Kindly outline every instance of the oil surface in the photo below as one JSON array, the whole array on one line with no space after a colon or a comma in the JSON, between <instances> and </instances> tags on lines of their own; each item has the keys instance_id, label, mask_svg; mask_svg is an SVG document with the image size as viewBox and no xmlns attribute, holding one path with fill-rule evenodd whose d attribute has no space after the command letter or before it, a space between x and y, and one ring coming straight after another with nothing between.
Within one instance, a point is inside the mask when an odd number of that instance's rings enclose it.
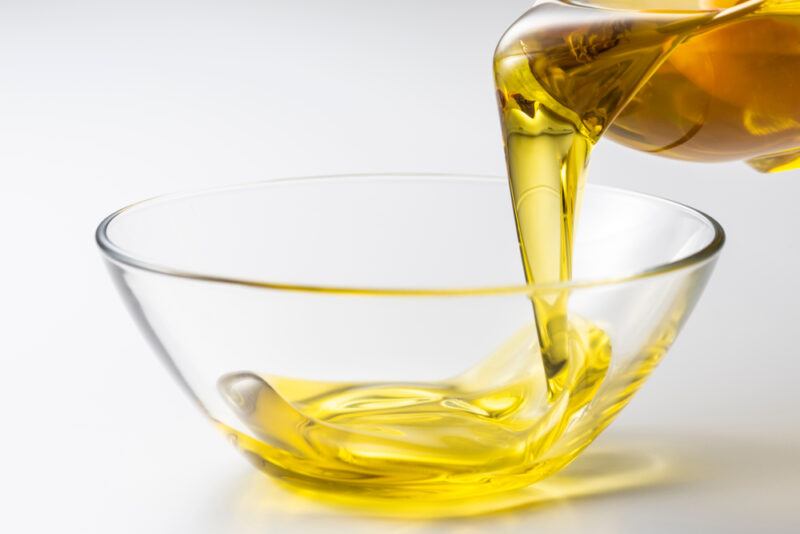
<instances>
[{"instance_id":1,"label":"oil surface","mask_svg":"<svg viewBox=\"0 0 800 534\"><path fill-rule=\"evenodd\" d=\"M546 284L571 279L573 238L590 151L603 133L641 150L688 159L706 160L755 158L752 165L765 171L795 166L792 150L800 145L800 91L795 87L800 45L797 0L750 1L726 10L733 2L717 1L700 11L627 11L556 2L541 2L512 26L498 45L494 66L512 196L525 275L529 283ZM612 344L602 329L570 312L568 291L555 289L532 295L532 323L478 365L456 377L436 383L335 383L299 380L242 370L219 378L219 391L247 432L219 422L219 426L263 470L296 485L374 497L430 498L468 496L526 485L562 467L577 455L621 408L641 381L636 379L616 396L602 418L577 431L574 425L603 382L611 360ZM769 99L747 88L748 84L773 90ZM549 451L568 430L572 433L554 454ZM659 353L635 372L644 377Z\"/></svg>"},{"instance_id":2,"label":"oil surface","mask_svg":"<svg viewBox=\"0 0 800 534\"><path fill-rule=\"evenodd\" d=\"M436 383L333 383L290 379L244 372L227 375L219 380L219 391L254 437L219 424L262 470L297 484L379 496L425 497L468 495L491 482L493 489L520 485L520 480L538 479L568 461L535 465L530 461L553 442L594 395L605 374L611 356L609 340L602 331L578 319L572 323L569 334L575 354L580 356L567 380L571 395L562 395L553 402L549 397L535 330L531 327L520 332L476 367L452 379Z\"/></svg>"}]
</instances>

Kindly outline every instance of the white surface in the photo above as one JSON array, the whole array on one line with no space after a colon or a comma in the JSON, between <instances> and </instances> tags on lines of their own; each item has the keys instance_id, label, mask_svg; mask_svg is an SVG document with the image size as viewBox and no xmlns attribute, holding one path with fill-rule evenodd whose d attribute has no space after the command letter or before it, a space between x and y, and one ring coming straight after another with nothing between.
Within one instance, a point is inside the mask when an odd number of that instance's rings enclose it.
<instances>
[{"instance_id":1,"label":"white surface","mask_svg":"<svg viewBox=\"0 0 800 534\"><path fill-rule=\"evenodd\" d=\"M197 2L160 1L50 2L5 0L0 5L0 300L3 428L0 449L0 530L7 532L440 532L509 532L557 529L562 532L721 531L795 532L800 527L795 502L800 478L796 333L800 266L797 237L800 175L760 176L741 165L691 165L644 156L606 143L596 150L590 179L678 199L715 215L728 230L729 242L715 277L681 338L649 383L574 471L592 478L621 467L611 462L592 462L592 451L612 450L617 457L661 467L648 485L581 498L567 496L493 516L439 522L373 519L345 515L282 493L235 455L191 407L135 330L104 272L92 239L93 226L109 211L134 200L169 191L280 176L396 170L503 173L503 163L490 74L491 47L527 1L261 1Z\"/></svg>"}]
</instances>

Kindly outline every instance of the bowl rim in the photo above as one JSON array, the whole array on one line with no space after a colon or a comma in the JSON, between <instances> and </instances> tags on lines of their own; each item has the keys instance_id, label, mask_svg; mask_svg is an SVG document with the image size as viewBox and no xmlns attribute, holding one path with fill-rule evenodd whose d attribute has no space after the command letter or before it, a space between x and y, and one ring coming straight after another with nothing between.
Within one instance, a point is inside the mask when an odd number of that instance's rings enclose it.
<instances>
[{"instance_id":1,"label":"bowl rim","mask_svg":"<svg viewBox=\"0 0 800 534\"><path fill-rule=\"evenodd\" d=\"M426 297L537 294L548 292L616 285L659 276L687 269L715 259L725 243L726 236L723 228L715 219L702 211L679 202L645 193L598 184L588 184L587 187L662 202L689 213L709 224L714 231L713 237L705 246L691 254L670 262L662 263L636 273L595 279L582 279L557 282L492 286L440 288L424 288L359 287L296 283L271 282L266 280L238 278L181 269L143 259L115 244L108 235L109 226L118 217L134 209L150 204L276 184L322 181L332 181L356 178L384 180L401 178L464 181L506 181L505 176L450 173L392 172L377 173L352 173L266 179L224 186L205 188L155 196L130 204L111 213L100 222L95 231L95 241L106 259L116 264L151 273L192 280L282 291L390 297Z\"/></svg>"}]
</instances>

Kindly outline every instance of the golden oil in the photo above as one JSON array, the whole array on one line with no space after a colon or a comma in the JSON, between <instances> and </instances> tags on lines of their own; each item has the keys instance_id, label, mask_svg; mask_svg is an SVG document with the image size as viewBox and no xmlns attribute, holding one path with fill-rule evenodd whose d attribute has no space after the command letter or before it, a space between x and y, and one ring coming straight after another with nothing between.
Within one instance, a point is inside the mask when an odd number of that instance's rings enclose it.
<instances>
[{"instance_id":1,"label":"golden oil","mask_svg":"<svg viewBox=\"0 0 800 534\"><path fill-rule=\"evenodd\" d=\"M545 286L571 279L573 238L590 151L603 134L640 150L694 160L747 159L760 170L792 168L799 141L800 88L795 85L799 46L798 0L734 2L715 0L697 10L618 10L561 2L541 2L509 29L497 48L494 66L512 197L524 269L528 282ZM606 421L596 421L553 452L550 448L565 434L601 386L611 360L612 346L603 330L568 311L569 292L556 286L532 295L534 321L473 369L438 383L336 383L295 379L242 370L219 378L220 395L242 423L238 428L219 422L220 428L263 470L295 485L372 497L433 499L472 496L526 485L566 465L603 427ZM609 418L623 406L637 382L626 385L606 412Z\"/></svg>"},{"instance_id":2,"label":"golden oil","mask_svg":"<svg viewBox=\"0 0 800 534\"><path fill-rule=\"evenodd\" d=\"M763 171L787 170L800 162L800 86L796 80L800 69L800 2L796 0L708 0L687 10L625 10L616 8L641 6L643 2L606 0L607 8L560 1L540 2L508 29L496 49L494 69L512 198L521 253L528 283L545 284L571 279L573 239L590 151L603 134L641 150L676 157L706 161L751 158L751 165ZM559 395L571 355L564 334L570 322L567 291L532 297L543 359L551 395ZM668 6L670 2L650 2Z\"/></svg>"},{"instance_id":3,"label":"golden oil","mask_svg":"<svg viewBox=\"0 0 800 534\"><path fill-rule=\"evenodd\" d=\"M374 497L450 498L523 485L558 468L572 458L567 455L537 464L531 461L559 437L573 418L590 400L601 383L610 360L610 343L605 333L583 321L574 320L568 333L577 359L567 380L572 395L560 397L555 407L549 397L535 330L531 326L521 331L479 365L454 378L438 383L337 383L302 380L244 372L228 374L219 380L218 390L249 432L244 433L222 423L218 424L260 469L296 485Z\"/></svg>"}]
</instances>

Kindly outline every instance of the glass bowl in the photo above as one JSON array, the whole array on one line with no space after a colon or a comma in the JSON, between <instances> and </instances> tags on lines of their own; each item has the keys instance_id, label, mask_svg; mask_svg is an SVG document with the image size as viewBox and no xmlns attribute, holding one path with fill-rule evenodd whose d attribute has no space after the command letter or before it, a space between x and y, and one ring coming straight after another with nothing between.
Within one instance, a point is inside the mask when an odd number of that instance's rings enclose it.
<instances>
[{"instance_id":1,"label":"glass bowl","mask_svg":"<svg viewBox=\"0 0 800 534\"><path fill-rule=\"evenodd\" d=\"M562 468L578 455L610 422L647 378L674 340L707 281L725 238L720 225L700 212L668 200L600 186L587 186L576 237L572 283L525 285L507 183L503 178L431 175L356 175L278 180L151 199L117 211L101 222L96 235L115 283L134 318L180 384L198 406L259 469L298 488L380 499L456 499L526 486ZM554 295L566 298L569 356L564 387L556 394L547 388L530 300Z\"/></svg>"}]
</instances>

